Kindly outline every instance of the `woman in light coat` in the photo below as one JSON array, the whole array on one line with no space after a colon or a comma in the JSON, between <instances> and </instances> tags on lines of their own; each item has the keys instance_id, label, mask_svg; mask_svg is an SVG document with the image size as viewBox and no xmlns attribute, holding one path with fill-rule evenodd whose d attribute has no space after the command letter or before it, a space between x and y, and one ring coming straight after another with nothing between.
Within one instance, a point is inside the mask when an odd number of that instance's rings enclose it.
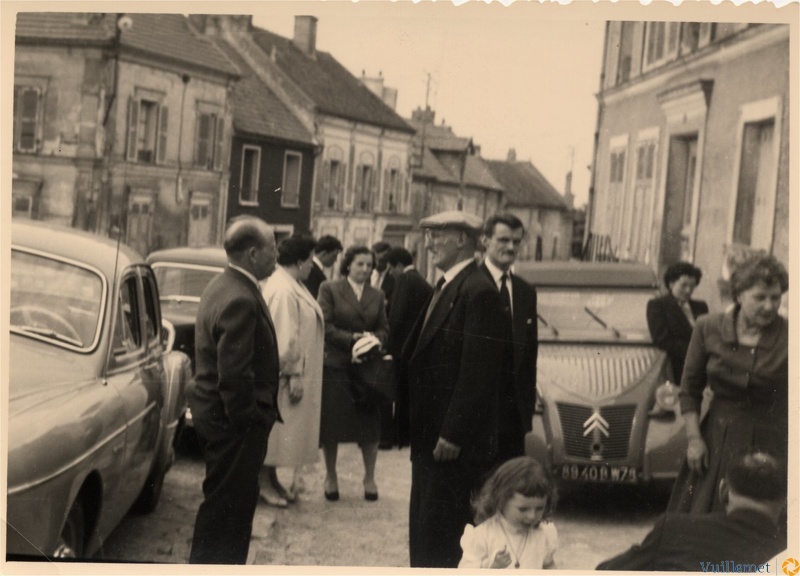
<instances>
[{"instance_id":1,"label":"woman in light coat","mask_svg":"<svg viewBox=\"0 0 800 576\"><path fill-rule=\"evenodd\" d=\"M280 364L280 380L278 403L283 422L274 426L270 435L264 470L267 477L261 481L261 496L269 505L283 507L294 500L303 487L300 466L317 462L319 449L318 440L319 436L324 348L324 322L321 308L303 283L311 269L315 240L307 236L294 236L285 240L279 245L276 271L264 283L262 291L276 329ZM275 467L294 467L293 484L287 492L278 480Z\"/></svg>"}]
</instances>

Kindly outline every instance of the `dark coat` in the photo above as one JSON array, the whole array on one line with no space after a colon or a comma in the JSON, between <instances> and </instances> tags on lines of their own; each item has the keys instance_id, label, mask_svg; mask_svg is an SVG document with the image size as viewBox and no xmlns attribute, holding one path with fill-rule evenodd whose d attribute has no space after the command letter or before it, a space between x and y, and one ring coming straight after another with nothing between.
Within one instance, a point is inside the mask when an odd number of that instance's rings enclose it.
<instances>
[{"instance_id":1,"label":"dark coat","mask_svg":"<svg viewBox=\"0 0 800 576\"><path fill-rule=\"evenodd\" d=\"M650 333L654 344L659 348L667 352L673 371L674 383L679 384L682 376L685 358L693 328L677 301L672 295L667 294L651 300L647 303L647 320ZM700 300L689 300L690 308L695 319L709 311L707 304Z\"/></svg>"},{"instance_id":2,"label":"dark coat","mask_svg":"<svg viewBox=\"0 0 800 576\"><path fill-rule=\"evenodd\" d=\"M396 279L391 273L387 271L380 286L376 287L384 292L386 300L387 306L387 313L390 308L393 296L393 291L396 283Z\"/></svg>"},{"instance_id":3,"label":"dark coat","mask_svg":"<svg viewBox=\"0 0 800 576\"><path fill-rule=\"evenodd\" d=\"M371 332L386 346L389 328L384 305L384 296L381 291L366 284L363 290L361 301L357 299L355 293L346 278L336 280L323 282L319 292L318 301L322 309L325 325L325 354L324 365L340 368L346 368L351 365L352 358L353 332Z\"/></svg>"},{"instance_id":4,"label":"dark coat","mask_svg":"<svg viewBox=\"0 0 800 576\"><path fill-rule=\"evenodd\" d=\"M511 281L513 318L511 342L513 342L513 365L509 375L513 381L516 403L521 420L522 429L526 432L532 431L532 419L536 398L536 368L538 353L538 334L537 297L535 289L522 279L512 273L510 277ZM482 270L494 285L494 280L485 264L480 266Z\"/></svg>"},{"instance_id":5,"label":"dark coat","mask_svg":"<svg viewBox=\"0 0 800 576\"><path fill-rule=\"evenodd\" d=\"M318 266L316 262L312 261L312 267L308 277L304 282L304 283L311 293L316 300L318 297L320 285L327 280L323 270Z\"/></svg>"},{"instance_id":6,"label":"dark coat","mask_svg":"<svg viewBox=\"0 0 800 576\"><path fill-rule=\"evenodd\" d=\"M495 380L502 370L504 325L499 315L501 308L499 294L491 280L472 262L443 287L442 294L423 329L425 312L420 314L401 355L409 370L408 386L409 401L408 416L400 415L401 441L406 434L411 443L411 460L432 461L432 452L440 436L461 448L460 461L485 464L493 461L497 452L498 396Z\"/></svg>"},{"instance_id":7,"label":"dark coat","mask_svg":"<svg viewBox=\"0 0 800 576\"><path fill-rule=\"evenodd\" d=\"M632 570L701 572L737 572L735 564L763 564L786 549L786 539L768 517L755 511L740 510L725 514L668 514L660 516L654 527L641 544L635 545L625 552L598 565L597 570L627 571Z\"/></svg>"},{"instance_id":8,"label":"dark coat","mask_svg":"<svg viewBox=\"0 0 800 576\"><path fill-rule=\"evenodd\" d=\"M268 422L268 413L277 408L277 396L279 377L279 362L276 333L266 304L260 292L253 282L237 270L226 268L224 272L211 280L202 295L198 310L195 332L196 382L191 399L192 418L213 421L238 428L246 428L249 424Z\"/></svg>"}]
</instances>

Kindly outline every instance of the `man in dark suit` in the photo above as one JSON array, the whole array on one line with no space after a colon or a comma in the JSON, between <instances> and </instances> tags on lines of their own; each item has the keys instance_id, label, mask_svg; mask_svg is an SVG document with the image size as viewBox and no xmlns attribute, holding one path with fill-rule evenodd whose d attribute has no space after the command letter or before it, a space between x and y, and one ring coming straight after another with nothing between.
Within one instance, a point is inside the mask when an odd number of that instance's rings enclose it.
<instances>
[{"instance_id":1,"label":"man in dark suit","mask_svg":"<svg viewBox=\"0 0 800 576\"><path fill-rule=\"evenodd\" d=\"M680 385L685 360L695 321L699 316L707 314L709 310L705 301L692 299L691 295L703 276L700 269L687 262L679 262L669 266L665 271L663 280L667 293L648 302L646 314L649 329L654 345L667 352L672 367L674 383Z\"/></svg>"},{"instance_id":2,"label":"man in dark suit","mask_svg":"<svg viewBox=\"0 0 800 576\"><path fill-rule=\"evenodd\" d=\"M328 279L325 274L324 269L332 266L343 249L341 242L336 238L330 235L325 235L318 240L314 250L314 255L312 261L312 267L308 277L304 283L315 299L318 297L319 287L321 283Z\"/></svg>"},{"instance_id":3,"label":"man in dark suit","mask_svg":"<svg viewBox=\"0 0 800 576\"><path fill-rule=\"evenodd\" d=\"M775 458L764 453L758 452L739 456L730 463L725 478L720 481L720 499L726 502L725 514L665 514L658 519L653 529L640 544L617 556L598 565L597 570L627 571L632 570L702 572L750 572L777 573L777 567L770 569L762 565L786 549L786 537L779 524L786 500L786 472Z\"/></svg>"},{"instance_id":4,"label":"man in dark suit","mask_svg":"<svg viewBox=\"0 0 800 576\"><path fill-rule=\"evenodd\" d=\"M209 564L244 564L247 558L254 514L259 494L258 475L266 453L268 436L273 425L279 418L277 403L279 360L276 335L269 311L260 291L258 281L268 277L275 270L276 248L273 231L264 221L254 217L244 217L232 220L225 233L224 246L229 262L228 267L208 284L201 297L197 315L195 338L196 362L196 384L189 399L196 433L204 454L206 474L203 484L204 499L197 513L190 557L190 563Z\"/></svg>"},{"instance_id":5,"label":"man in dark suit","mask_svg":"<svg viewBox=\"0 0 800 576\"><path fill-rule=\"evenodd\" d=\"M387 348L394 360L395 380L405 379L406 375L405 365L400 361L403 346L417 319L434 289L419 273L413 265L413 257L404 247L394 247L387 252L385 258L388 271L395 278L390 309L388 314L389 330ZM394 403L387 401L381 405L381 449L391 449L397 441L397 425L394 413ZM404 404L407 410L407 396L395 401ZM407 386L400 386L400 390L407 391Z\"/></svg>"},{"instance_id":6,"label":"man in dark suit","mask_svg":"<svg viewBox=\"0 0 800 576\"><path fill-rule=\"evenodd\" d=\"M380 241L371 246L376 258L376 264L371 276L370 285L383 291L386 299L386 304L387 314L389 313L392 299L392 294L395 282L395 278L389 271L387 265L386 257L392 246L384 241Z\"/></svg>"},{"instance_id":7,"label":"man in dark suit","mask_svg":"<svg viewBox=\"0 0 800 576\"><path fill-rule=\"evenodd\" d=\"M404 347L400 360L408 365L407 393L409 398L408 415L398 415L402 443L407 436L411 445L412 481L409 520L409 547L411 567L456 568L461 556L460 539L466 524L472 522L471 493L483 483L497 457L498 395L495 380L502 369L505 331L498 292L488 276L479 270L475 258L482 221L477 216L459 211L449 211L423 219L419 224L425 230L432 261L443 273L429 302L415 324Z\"/></svg>"},{"instance_id":8,"label":"man in dark suit","mask_svg":"<svg viewBox=\"0 0 800 576\"><path fill-rule=\"evenodd\" d=\"M481 267L498 289L504 309L508 332L504 368L498 379L500 386L500 427L498 439L498 464L515 457L524 455L524 442L526 433L532 429L532 419L536 397L536 367L538 348L536 291L523 280L511 272L525 234L523 223L514 214L497 214L490 217L484 225L482 240L485 250L485 258Z\"/></svg>"}]
</instances>

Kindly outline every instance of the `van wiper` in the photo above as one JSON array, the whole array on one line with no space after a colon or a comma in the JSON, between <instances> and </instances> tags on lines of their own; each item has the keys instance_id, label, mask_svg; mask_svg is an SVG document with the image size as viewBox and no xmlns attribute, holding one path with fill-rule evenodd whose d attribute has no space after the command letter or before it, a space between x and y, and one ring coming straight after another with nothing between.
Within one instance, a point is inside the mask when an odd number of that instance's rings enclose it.
<instances>
[{"instance_id":1,"label":"van wiper","mask_svg":"<svg viewBox=\"0 0 800 576\"><path fill-rule=\"evenodd\" d=\"M590 316L602 326L607 329L610 329L614 334L616 338L621 338L620 332L615 328L604 321L593 311L587 306L585 306L584 309Z\"/></svg>"},{"instance_id":2,"label":"van wiper","mask_svg":"<svg viewBox=\"0 0 800 576\"><path fill-rule=\"evenodd\" d=\"M537 313L537 318L547 327L552 331L554 336L557 337L559 336L559 332L556 328L556 327L548 323L541 314Z\"/></svg>"}]
</instances>

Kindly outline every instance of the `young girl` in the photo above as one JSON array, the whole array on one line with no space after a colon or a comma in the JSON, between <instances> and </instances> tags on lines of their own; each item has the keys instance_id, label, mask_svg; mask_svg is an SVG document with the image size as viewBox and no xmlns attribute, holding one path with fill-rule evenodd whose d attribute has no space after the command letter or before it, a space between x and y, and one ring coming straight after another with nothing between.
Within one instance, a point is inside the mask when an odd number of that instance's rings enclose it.
<instances>
[{"instance_id":1,"label":"young girl","mask_svg":"<svg viewBox=\"0 0 800 576\"><path fill-rule=\"evenodd\" d=\"M537 460L527 457L518 457L503 463L491 476L473 502L476 526L467 525L461 539L462 557L458 568L505 568L530 569L555 568L554 554L557 548L557 532L555 526L546 520L555 507L556 492L553 480Z\"/></svg>"}]
</instances>

